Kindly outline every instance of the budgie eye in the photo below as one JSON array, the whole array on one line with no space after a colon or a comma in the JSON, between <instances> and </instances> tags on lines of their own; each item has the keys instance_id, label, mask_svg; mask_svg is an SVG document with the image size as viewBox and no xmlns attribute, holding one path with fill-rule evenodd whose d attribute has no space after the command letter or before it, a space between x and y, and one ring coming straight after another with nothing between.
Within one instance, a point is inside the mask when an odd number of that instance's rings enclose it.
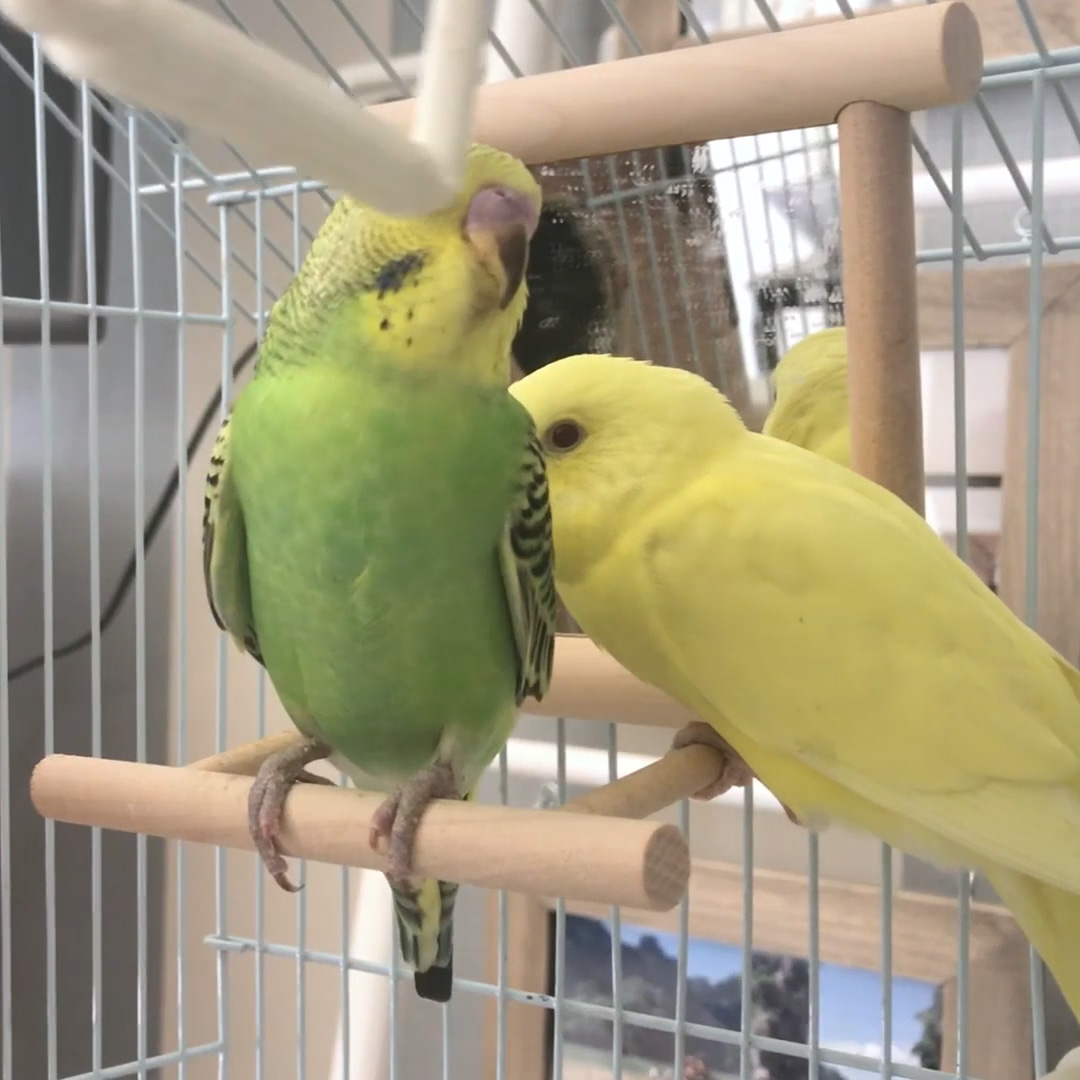
<instances>
[{"instance_id":1,"label":"budgie eye","mask_svg":"<svg viewBox=\"0 0 1080 1080\"><path fill-rule=\"evenodd\" d=\"M549 428L544 440L553 450L564 452L574 449L584 438L585 432L581 425L575 421L569 420L564 420L555 423Z\"/></svg>"}]
</instances>

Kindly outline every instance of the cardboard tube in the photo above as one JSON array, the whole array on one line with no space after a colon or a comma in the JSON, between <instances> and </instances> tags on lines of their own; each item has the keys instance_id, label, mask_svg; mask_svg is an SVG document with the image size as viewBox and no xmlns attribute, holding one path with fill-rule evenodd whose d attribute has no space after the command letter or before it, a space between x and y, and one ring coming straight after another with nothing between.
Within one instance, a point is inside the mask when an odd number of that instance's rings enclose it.
<instances>
[{"instance_id":1,"label":"cardboard tube","mask_svg":"<svg viewBox=\"0 0 1080 1080\"><path fill-rule=\"evenodd\" d=\"M832 124L846 104L870 100L908 112L968 101L975 95L982 74L982 48L977 20L965 3L953 1L899 9L878 15L585 66L487 85L478 89L473 137L516 155L531 164ZM373 105L371 113L406 128L412 122L413 100Z\"/></svg>"},{"instance_id":2,"label":"cardboard tube","mask_svg":"<svg viewBox=\"0 0 1080 1080\"><path fill-rule=\"evenodd\" d=\"M588 814L576 815L438 800L427 809L417 836L416 869L425 876L542 896L549 895L663 911L672 909L686 892L689 875L689 849L683 833L673 825ZM58 754L43 758L30 777L31 800L41 816L63 822L253 850L247 823L247 801L252 779L209 771ZM337 788L300 784L288 794L280 846L286 855L385 871L385 858L368 844L368 825L383 796Z\"/></svg>"}]
</instances>

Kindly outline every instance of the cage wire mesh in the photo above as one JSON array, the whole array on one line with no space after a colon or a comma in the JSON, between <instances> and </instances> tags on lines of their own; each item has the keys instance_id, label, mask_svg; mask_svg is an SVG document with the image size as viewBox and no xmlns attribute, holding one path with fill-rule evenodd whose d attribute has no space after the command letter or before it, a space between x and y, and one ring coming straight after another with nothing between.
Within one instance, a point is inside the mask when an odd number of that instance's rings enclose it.
<instances>
[{"instance_id":1,"label":"cage wire mesh","mask_svg":"<svg viewBox=\"0 0 1080 1080\"><path fill-rule=\"evenodd\" d=\"M313 863L296 868L305 888L294 900L267 888L261 862L242 853L55 825L32 812L25 780L41 755L61 751L181 765L288 725L260 670L236 657L210 623L197 566L202 478L213 430L246 375L249 350L331 203L318 183L299 183L289 163L247 161L238 150L63 81L46 64L37 41L0 28L5 110L0 122L2 348L0 358L0 932L0 1059L4 1080L110 1077L454 1077L687 1080L1021 1075L1033 1056L1038 1076L1080 1037L1035 960L1028 966L986 964L974 945L993 918L987 886L861 841L774 833L775 807L759 788L716 807L671 807L717 896L695 891L664 924L619 911L587 912L464 887L458 904L455 997L445 1009L419 1003L400 969L381 877ZM1079 234L1080 121L1076 109L1080 35L1052 2L993 6L995 53L973 105L917 116L915 142L920 274L940 266L935 344L951 418L930 517L938 532L1074 661L1080 653L1075 622L1043 609L1061 595L1077 611L1075 574L1046 581L1036 507L1053 515L1038 462L1046 380L1065 395L1064 374L1043 372L1044 312L1068 304ZM725 391L753 426L769 404L768 375L780 353L817 328L842 322L835 127L538 166L547 207L529 264L530 308L513 353L523 372L575 351L610 350L696 370ZM799 18L860 11L845 1L680 0L660 34L641 4L504 0L489 40L506 77L669 47L676 38L777 30ZM419 0L228 0L205 6L368 102L412 93L424 6ZM523 806L561 803L575 786L623 774L668 741L660 733L557 721L526 717L484 781L480 797ZM980 387L975 346L1012 350L1011 412L1022 408L1026 434L1006 465L1019 476L1002 522L1002 465L976 476L965 403ZM1013 268L1015 326L996 341L964 303L978 264ZM916 922L895 938L902 897L936 897L953 942L946 961L911 961ZM1004 1071L985 1071L989 998L1009 1000L1024 1045ZM844 966L845 873L872 899L872 939ZM780 870L802 883L798 911L760 904L756 888ZM799 949L779 950L777 920L806 928ZM735 911L736 933L713 941L719 910ZM741 823L722 851L715 839L732 820ZM1056 540L1075 561L1076 531ZM526 761L525 745L551 752Z\"/></svg>"}]
</instances>

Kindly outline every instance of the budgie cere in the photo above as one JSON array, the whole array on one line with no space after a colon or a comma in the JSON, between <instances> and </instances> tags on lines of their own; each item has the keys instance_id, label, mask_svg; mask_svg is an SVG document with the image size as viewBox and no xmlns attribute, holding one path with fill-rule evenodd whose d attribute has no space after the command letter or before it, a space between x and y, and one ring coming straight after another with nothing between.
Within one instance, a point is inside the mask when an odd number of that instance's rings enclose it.
<instances>
[{"instance_id":1,"label":"budgie cere","mask_svg":"<svg viewBox=\"0 0 1080 1080\"><path fill-rule=\"evenodd\" d=\"M722 394L691 373L608 356L576 356L559 361L517 382L511 391L532 413L547 459L560 595L585 632L624 666L705 718L729 752L734 773L750 769L802 823L819 829L836 820L938 863L982 868L1052 970L1075 1013L1080 1012L1080 673L1011 612L904 502L851 470L787 442L749 432Z\"/></svg>"},{"instance_id":2,"label":"budgie cere","mask_svg":"<svg viewBox=\"0 0 1080 1080\"><path fill-rule=\"evenodd\" d=\"M777 363L772 375L775 399L763 426L763 433L818 453L844 466L851 467L851 442L848 395L848 360L846 327L830 327L809 335L786 352Z\"/></svg>"},{"instance_id":3,"label":"budgie cere","mask_svg":"<svg viewBox=\"0 0 1080 1080\"><path fill-rule=\"evenodd\" d=\"M214 446L206 489L204 569L209 602L218 625L265 668L285 709L305 739L266 760L250 792L249 823L256 847L279 885L292 890L275 840L289 787L298 780L319 781L305 765L326 757L362 787L390 791L372 823L372 846L385 842L404 959L414 970L417 993L436 1001L449 1000L452 982L452 916L458 885L415 877L411 853L422 812L434 798L467 798L505 741L524 697L544 695L551 673L555 612L550 518L543 458L527 412L507 393L510 345L525 308L528 245L539 215L540 189L520 161L484 146L472 147L462 193L449 208L415 220L391 218L345 197L333 206L296 278L272 309L252 380L239 394Z\"/></svg>"}]
</instances>

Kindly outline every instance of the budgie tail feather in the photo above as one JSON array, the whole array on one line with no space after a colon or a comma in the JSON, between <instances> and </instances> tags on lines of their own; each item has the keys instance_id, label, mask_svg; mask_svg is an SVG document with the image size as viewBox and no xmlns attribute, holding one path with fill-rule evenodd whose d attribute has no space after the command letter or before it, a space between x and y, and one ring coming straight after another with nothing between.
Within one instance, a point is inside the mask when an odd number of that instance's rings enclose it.
<instances>
[{"instance_id":1,"label":"budgie tail feather","mask_svg":"<svg viewBox=\"0 0 1080 1080\"><path fill-rule=\"evenodd\" d=\"M427 879L419 882L417 889L391 885L402 955L405 961L414 970L414 986L419 997L443 1004L451 999L453 975L453 913L459 886L455 883Z\"/></svg>"},{"instance_id":2,"label":"budgie tail feather","mask_svg":"<svg viewBox=\"0 0 1080 1080\"><path fill-rule=\"evenodd\" d=\"M1080 934L1080 896L1009 869L999 867L988 871L989 880L1053 975L1074 1015L1080 1018L1080 953L1075 944Z\"/></svg>"}]
</instances>

